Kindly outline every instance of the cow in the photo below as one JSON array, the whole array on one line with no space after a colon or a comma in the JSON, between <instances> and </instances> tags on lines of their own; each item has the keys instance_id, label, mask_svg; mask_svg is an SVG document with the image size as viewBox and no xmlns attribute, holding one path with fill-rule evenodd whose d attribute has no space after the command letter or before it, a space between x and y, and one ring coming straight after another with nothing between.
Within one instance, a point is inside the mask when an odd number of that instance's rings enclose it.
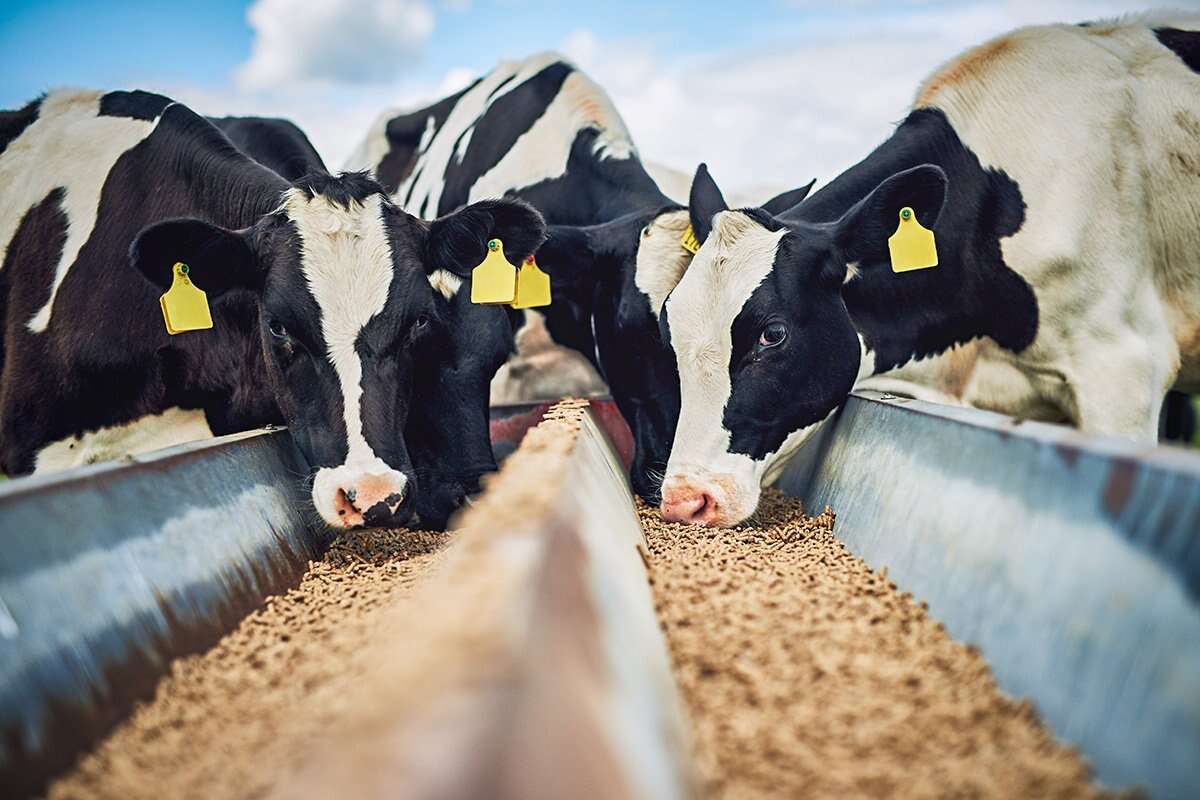
<instances>
[{"instance_id":1,"label":"cow","mask_svg":"<svg viewBox=\"0 0 1200 800\"><path fill-rule=\"evenodd\" d=\"M459 92L418 111L383 113L347 163L347 168L369 168L401 206L422 217L446 213L468 202L499 196L522 198L538 209L549 223L547 239L537 254L538 264L553 277L553 304L545 310L546 326L553 341L579 351L598 368L635 437L635 455L630 475L633 488L641 496L656 503L678 412L678 380L672 356L660 340L657 315L664 298L688 265L692 255L680 242L690 222L685 208L661 191L640 159L626 127L607 94L586 75L556 53L545 53L501 64ZM783 209L800 200L795 191L769 202ZM522 315L514 320L514 330L527 325Z\"/></svg>"},{"instance_id":2,"label":"cow","mask_svg":"<svg viewBox=\"0 0 1200 800\"><path fill-rule=\"evenodd\" d=\"M661 311L663 330L680 366L682 409L660 505L665 519L717 526L734 525L756 511L761 485L774 479L784 462L845 399L849 391L873 378L899 379L950 399L1023 417L1065 420L1085 431L1155 441L1162 395L1173 386L1192 391L1200 380L1200 16L1162 14L1083 26L1055 25L1020 29L952 59L922 84L911 112L873 153L790 210L776 214L757 209L729 211L712 181L692 192L692 223L704 243ZM896 273L889 266L889 241L905 216L935 233L937 266Z\"/></svg>"},{"instance_id":3,"label":"cow","mask_svg":"<svg viewBox=\"0 0 1200 800\"><path fill-rule=\"evenodd\" d=\"M429 496L430 517L449 511L434 506L455 501L441 485L421 486L421 463L442 451L469 449L451 423L428 424L429 410L409 415L415 382L421 381L418 405L433 406L441 418L486 403L436 379L454 372L453 354L444 356L447 327L427 277L436 270L465 275L483 259L490 238L502 238L512 259L533 253L545 235L538 213L520 201L496 200L473 204L431 222L418 220L395 206L380 185L362 173L313 173L291 183L242 154L211 122L166 97L144 91L68 91L48 93L20 110L0 113L0 302L3 308L3 366L0 375L0 468L16 476L283 421L311 468L312 502L321 519L334 528L406 523ZM206 291L212 327L170 335L158 297L176 282Z\"/></svg>"},{"instance_id":4,"label":"cow","mask_svg":"<svg viewBox=\"0 0 1200 800\"><path fill-rule=\"evenodd\" d=\"M209 121L224 133L236 147L249 157L277 173L286 180L295 181L310 173L328 171L322 159L301 129L289 120L276 118L227 116L223 117L208 117Z\"/></svg>"}]
</instances>

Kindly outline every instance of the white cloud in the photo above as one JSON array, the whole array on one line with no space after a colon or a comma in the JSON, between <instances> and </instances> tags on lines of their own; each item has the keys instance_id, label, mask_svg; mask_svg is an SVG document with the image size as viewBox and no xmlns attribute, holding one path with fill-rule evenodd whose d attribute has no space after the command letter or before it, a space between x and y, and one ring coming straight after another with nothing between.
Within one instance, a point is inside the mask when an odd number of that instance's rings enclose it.
<instances>
[{"instance_id":1,"label":"white cloud","mask_svg":"<svg viewBox=\"0 0 1200 800\"><path fill-rule=\"evenodd\" d=\"M606 40L587 29L576 30L559 47L611 94L644 158L691 173L700 161L706 161L727 195L762 199L815 177L827 181L869 153L903 117L920 82L940 64L970 46L1023 24L1114 16L1135 8L1115 0L1011 0L930 8L914 2L897 15L869 13L808 26L803 37L773 47L715 48L672 60L650 36ZM254 80L230 91L143 81L136 85L165 92L205 114L247 114L288 117L303 128L331 168L338 170L380 112L390 108L418 108L463 88L491 63L456 68L424 81L400 80L376 84L333 83L327 74L320 80L277 81L262 89ZM372 34L340 47L356 55L396 46L389 37ZM286 0L261 0L255 9L291 4ZM349 0L340 0L338 17L348 14ZM313 75L313 69L291 66L293 73ZM354 0L355 8L373 4L368 0ZM403 61L389 61L393 74ZM296 29L315 24L312 17Z\"/></svg>"},{"instance_id":2,"label":"white cloud","mask_svg":"<svg viewBox=\"0 0 1200 800\"><path fill-rule=\"evenodd\" d=\"M434 28L434 13L424 0L258 0L247 10L247 19L256 33L250 58L235 71L235 80L240 89L266 89L328 83L353 84L379 84L394 80L405 65L412 63L420 53Z\"/></svg>"},{"instance_id":3,"label":"white cloud","mask_svg":"<svg viewBox=\"0 0 1200 800\"><path fill-rule=\"evenodd\" d=\"M851 26L844 16L809 26L802 37L774 47L725 51L674 62L662 57L651 43L637 40L603 41L586 29L572 34L563 44L564 51L610 92L644 157L688 172L705 160L723 188L765 198L775 190L796 186L816 176L824 183L862 158L889 135L893 124L903 118L918 86L937 66L972 45L1022 25L1059 21L1069 22L1115 16L1138 6L1112 0L1018 0L931 7L917 1L901 5L864 1L859 6L877 6L884 11L856 16Z\"/></svg>"}]
</instances>

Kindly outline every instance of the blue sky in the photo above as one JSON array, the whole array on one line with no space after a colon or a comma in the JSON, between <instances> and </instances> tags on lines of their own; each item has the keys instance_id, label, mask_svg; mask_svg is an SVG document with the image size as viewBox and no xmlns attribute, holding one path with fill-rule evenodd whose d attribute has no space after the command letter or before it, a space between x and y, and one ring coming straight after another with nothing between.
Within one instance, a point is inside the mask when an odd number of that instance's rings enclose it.
<instances>
[{"instance_id":1,"label":"blue sky","mask_svg":"<svg viewBox=\"0 0 1200 800\"><path fill-rule=\"evenodd\" d=\"M767 0L763 2L526 2L519 0L209 0L203 3L11 1L0 4L0 108L13 108L54 86L143 88L165 92L208 114L240 113L289 116L303 126L332 167L339 167L376 116L389 107L412 107L451 92L498 61L548 49L564 51L610 92L644 156L688 172L705 159L725 185L778 187L833 175L868 151L901 115L923 76L962 49L1022 24L1076 21L1142 9L1150 4L1112 0L855 0L834 4L802 0Z\"/></svg>"},{"instance_id":2,"label":"blue sky","mask_svg":"<svg viewBox=\"0 0 1200 800\"><path fill-rule=\"evenodd\" d=\"M0 53L9 54L0 73L0 104L8 109L55 85L125 86L150 78L218 89L229 81L236 67L249 57L255 34L247 20L248 3L219 0L197 3L48 0L0 3ZM457 11L454 4L433 5L437 25L407 76L411 79L433 79L458 66L473 66L482 70L497 60L556 47L581 26L602 37L614 39L630 35L652 42L667 56L682 56L715 42L730 50L752 43L802 34L806 23L854 16L851 12L792 8L780 1L743 9L736 4L611 2L586 4L484 0ZM771 25L762 25L763 17L770 15Z\"/></svg>"}]
</instances>

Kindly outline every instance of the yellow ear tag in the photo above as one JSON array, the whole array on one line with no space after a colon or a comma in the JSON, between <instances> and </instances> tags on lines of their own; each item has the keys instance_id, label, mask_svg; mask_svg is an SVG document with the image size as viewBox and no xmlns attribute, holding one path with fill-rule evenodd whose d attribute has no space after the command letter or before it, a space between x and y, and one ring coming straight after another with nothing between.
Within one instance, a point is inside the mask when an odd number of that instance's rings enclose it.
<instances>
[{"instance_id":1,"label":"yellow ear tag","mask_svg":"<svg viewBox=\"0 0 1200 800\"><path fill-rule=\"evenodd\" d=\"M899 214L900 221L897 230L888 240L888 244L893 272L898 273L935 267L939 264L934 233L921 225L910 207L904 207Z\"/></svg>"},{"instance_id":2,"label":"yellow ear tag","mask_svg":"<svg viewBox=\"0 0 1200 800\"><path fill-rule=\"evenodd\" d=\"M174 335L189 331L211 329L213 324L205 292L194 285L189 277L189 266L176 262L173 267L173 281L169 290L160 297L160 303L166 328L169 334Z\"/></svg>"},{"instance_id":3,"label":"yellow ear tag","mask_svg":"<svg viewBox=\"0 0 1200 800\"><path fill-rule=\"evenodd\" d=\"M701 244L695 236L692 226L689 224L681 237L680 244L683 248L695 256L700 248Z\"/></svg>"},{"instance_id":4,"label":"yellow ear tag","mask_svg":"<svg viewBox=\"0 0 1200 800\"><path fill-rule=\"evenodd\" d=\"M471 302L478 304L496 304L511 303L516 296L517 270L505 257L501 240L492 238L488 243L488 251L484 259L472 272Z\"/></svg>"},{"instance_id":5,"label":"yellow ear tag","mask_svg":"<svg viewBox=\"0 0 1200 800\"><path fill-rule=\"evenodd\" d=\"M511 305L515 309L542 307L551 305L551 277L539 268L534 257L530 255L523 263L518 273L515 299Z\"/></svg>"}]
</instances>

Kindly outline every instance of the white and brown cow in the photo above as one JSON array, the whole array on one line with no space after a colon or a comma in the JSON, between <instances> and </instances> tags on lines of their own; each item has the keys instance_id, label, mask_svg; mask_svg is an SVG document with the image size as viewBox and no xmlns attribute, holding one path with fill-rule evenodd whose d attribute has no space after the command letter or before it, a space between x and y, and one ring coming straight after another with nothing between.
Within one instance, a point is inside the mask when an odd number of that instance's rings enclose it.
<instances>
[{"instance_id":1,"label":"white and brown cow","mask_svg":"<svg viewBox=\"0 0 1200 800\"><path fill-rule=\"evenodd\" d=\"M1106 23L1023 28L967 52L937 71L921 88L912 112L874 152L789 212L728 211L713 185L691 207L695 226L713 230L664 307L664 327L680 366L682 410L664 487L663 514L670 519L730 526L754 513L761 486L856 386L886 378L930 394L1022 416L1066 420L1086 431L1155 440L1163 394L1172 387L1200 390L1200 16L1159 14ZM890 270L888 242L906 206L937 236L938 267L902 273Z\"/></svg>"}]
</instances>

